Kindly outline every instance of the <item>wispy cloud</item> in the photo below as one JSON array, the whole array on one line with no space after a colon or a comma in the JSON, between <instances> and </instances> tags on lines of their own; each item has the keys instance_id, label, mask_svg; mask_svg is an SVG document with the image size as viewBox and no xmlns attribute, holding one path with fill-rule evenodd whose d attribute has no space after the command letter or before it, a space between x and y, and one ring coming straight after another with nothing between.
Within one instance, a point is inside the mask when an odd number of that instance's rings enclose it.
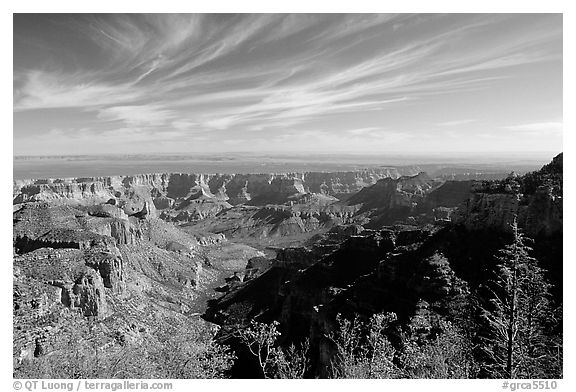
<instances>
[{"instance_id":1,"label":"wispy cloud","mask_svg":"<svg viewBox=\"0 0 576 392\"><path fill-rule=\"evenodd\" d=\"M451 127L468 124L473 123L477 121L476 119L463 119L461 120L456 120L441 122L436 124L437 126L444 127Z\"/></svg>"},{"instance_id":2,"label":"wispy cloud","mask_svg":"<svg viewBox=\"0 0 576 392\"><path fill-rule=\"evenodd\" d=\"M98 117L105 120L112 121L122 121L129 126L139 126L143 125L154 126L166 124L170 120L176 116L174 111L165 109L159 105L133 105L131 106L117 106L104 108L99 111Z\"/></svg>"},{"instance_id":3,"label":"wispy cloud","mask_svg":"<svg viewBox=\"0 0 576 392\"><path fill-rule=\"evenodd\" d=\"M56 72L47 72L38 70L24 73L20 77L23 85L15 90L15 96L14 111L20 111L42 109L73 108L87 108L120 103L134 102L142 98L143 92L126 83L116 84L97 81L94 76L80 75L68 75Z\"/></svg>"},{"instance_id":4,"label":"wispy cloud","mask_svg":"<svg viewBox=\"0 0 576 392\"><path fill-rule=\"evenodd\" d=\"M380 128L376 127L368 127L364 128L360 128L352 129L345 131L349 134L354 135L364 135L371 134L376 131L380 130Z\"/></svg>"},{"instance_id":5,"label":"wispy cloud","mask_svg":"<svg viewBox=\"0 0 576 392\"><path fill-rule=\"evenodd\" d=\"M41 66L15 67L14 111L23 115L37 110L66 109L90 114L106 130L114 123L144 137L155 133L213 131L279 132L286 136L292 128L310 129L311 124L354 115L357 122L353 127L335 127L347 138L385 135L373 121L358 120L363 113L368 120L381 112L393 115L414 105L436 105L435 101L489 88L517 76L509 70L528 65L540 65L560 60L561 56L555 45L561 40L562 27L549 23L522 23L508 15L481 15L461 16L439 15L279 15L269 14L237 15L152 14L148 15L97 15L71 18L70 26L92 46L98 66L87 66L90 62L73 61L59 67L57 61ZM478 120L469 118L441 121L446 113L429 124L440 127L466 126ZM536 124L523 124L504 128L519 131L546 130ZM490 32L508 25L499 34ZM72 57L86 54L80 49Z\"/></svg>"},{"instance_id":6,"label":"wispy cloud","mask_svg":"<svg viewBox=\"0 0 576 392\"><path fill-rule=\"evenodd\" d=\"M539 122L537 123L518 124L514 125L504 126L501 128L511 131L523 132L527 133L532 132L536 132L540 133L542 132L546 133L561 132L563 128L563 122Z\"/></svg>"}]
</instances>

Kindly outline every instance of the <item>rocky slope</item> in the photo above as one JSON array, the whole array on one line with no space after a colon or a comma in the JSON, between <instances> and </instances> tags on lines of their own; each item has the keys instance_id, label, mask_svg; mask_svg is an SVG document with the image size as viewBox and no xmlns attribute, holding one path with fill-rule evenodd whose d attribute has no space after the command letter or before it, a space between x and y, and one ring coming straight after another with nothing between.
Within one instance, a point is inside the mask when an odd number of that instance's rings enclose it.
<instances>
[{"instance_id":1,"label":"rocky slope","mask_svg":"<svg viewBox=\"0 0 576 392\"><path fill-rule=\"evenodd\" d=\"M105 349L135 337L166 316L176 315L197 324L201 312L207 321L222 325L221 341L233 345L239 357L233 375L251 376L251 357L228 333L251 320L280 321L281 345L311 339L312 366L311 376L327 376L334 348L328 336L336 327L336 314L369 316L378 312L396 312L401 325L417 315L454 321L462 316L471 292L492 276L495 252L509 241L508 224L516 217L523 231L535 239L533 251L557 289L554 296L561 301L562 259L562 154L539 171L498 181L447 181L434 179L423 173L401 173L387 168L345 173L323 173L230 175L158 174L136 176L14 182L13 226L14 266L14 358L16 366L26 358L40 357L66 345L60 337L68 331L88 327L97 347ZM293 239L295 246L278 246L278 240ZM272 254L260 252L266 246L275 246Z\"/></svg>"},{"instance_id":2,"label":"rocky slope","mask_svg":"<svg viewBox=\"0 0 576 392\"><path fill-rule=\"evenodd\" d=\"M408 178L380 180L376 185L362 190L347 201L350 205L360 205L358 212L367 216L369 224L385 216L384 221L396 221L416 212L433 210L440 207L453 209L456 213L452 222L415 228L399 225L370 230L358 225L338 226L324 234L311 238L306 246L279 250L274 259L258 259L251 263L242 280L226 288L226 294L211 303L203 317L224 327L220 339L235 347L240 358L234 370L238 376L252 373L251 357L235 339L232 331L253 319L263 322L278 321L283 346L310 339L312 368L310 377L328 377L335 348L329 337L336 327L336 314L359 315L366 318L375 313L395 312L401 326L417 315L454 322L469 317L470 293L478 290L488 279L492 279L496 264L494 254L511 240L507 224L516 214L523 230L534 238L534 253L555 288L553 292L556 303L561 304L562 262L562 155L540 171L499 181L473 183L469 182L436 184L424 175Z\"/></svg>"},{"instance_id":3,"label":"rocky slope","mask_svg":"<svg viewBox=\"0 0 576 392\"><path fill-rule=\"evenodd\" d=\"M276 199L276 203L263 206L237 205L219 212L200 221L191 222L190 226L199 227L212 232L223 233L230 238L246 241L254 241L271 246L282 244L289 244L291 239L302 242L313 235L324 232L337 225L358 224L375 229L394 224L420 225L428 223L449 222L456 207L470 196L470 182L443 181L430 178L425 172L412 176L402 176L396 179L384 178L341 200L331 196L315 193L296 193L281 199Z\"/></svg>"},{"instance_id":4,"label":"rocky slope","mask_svg":"<svg viewBox=\"0 0 576 392\"><path fill-rule=\"evenodd\" d=\"M242 228L226 225L227 229L218 234L192 224L178 228L173 223L201 222L224 211L234 215L234 209L254 209L247 221L261 235L281 236L317 229L329 220L328 228L352 215L338 209L332 213L326 210L337 199L329 194L348 194L385 176L399 176L394 170L384 169L349 173L312 173L281 175L218 175L166 174L117 177L24 181L14 182L13 244L14 248L14 357L16 366L24 360L45 355L66 345L62 338L70 330L88 327L93 331L86 339L95 339L97 347L104 349L118 344L118 336L135 335L150 328L148 315L174 314L193 315L203 311L207 300L218 294L213 291L228 276L244 272L248 261L264 255L247 245L228 243L226 235ZM285 203L260 206L268 202Z\"/></svg>"},{"instance_id":5,"label":"rocky slope","mask_svg":"<svg viewBox=\"0 0 576 392\"><path fill-rule=\"evenodd\" d=\"M345 198L383 178L396 178L417 168L404 167L400 168L379 168L348 172L323 173L317 172L277 174L194 174L172 173L125 176L14 181L13 200L15 210L23 203L36 202L47 202L52 205L71 206L84 206L109 204L108 209L117 206L125 215L134 217L155 216L176 224L196 223L208 219L213 219L204 223L205 230L246 237L261 238L284 236L288 234L298 235L331 226L335 223L345 223L352 211L346 208L324 208L331 202L338 201L336 197ZM102 227L100 232L109 233L124 222L118 220L110 223L110 228ZM244 206L260 206L259 210L252 210Z\"/></svg>"},{"instance_id":6,"label":"rocky slope","mask_svg":"<svg viewBox=\"0 0 576 392\"><path fill-rule=\"evenodd\" d=\"M510 175L507 179L493 182L476 182L471 189L471 196L462 206L454 217L454 222L465 226L470 229L491 228L495 227L505 231L510 230L510 224L516 218L520 227L524 229L527 235L534 237L541 235L550 236L562 231L563 174L563 154L558 154L551 163L545 166L539 171L530 173L523 176Z\"/></svg>"},{"instance_id":7,"label":"rocky slope","mask_svg":"<svg viewBox=\"0 0 576 392\"><path fill-rule=\"evenodd\" d=\"M403 176L397 179L388 178L380 180L372 186L365 188L348 199L344 204L355 209L353 219L355 223L361 224L368 228L377 229L388 225L399 224L418 225L450 221L451 216L458 206L470 196L470 182L446 181L431 178L423 172L413 176Z\"/></svg>"},{"instance_id":8,"label":"rocky slope","mask_svg":"<svg viewBox=\"0 0 576 392\"><path fill-rule=\"evenodd\" d=\"M404 220L415 215L432 214L431 209L421 211L416 208L432 190L440 185L422 173L414 176L401 176L397 169L382 168L353 172L235 175L157 174L121 177L93 178L16 182L14 186L14 201L16 209L22 202L45 201L55 205L90 205L96 203L106 203L109 210L115 205L127 216L158 216L163 220L184 226L198 226L203 230L220 233L229 237L277 242L278 237L306 240L308 234L324 231L338 224L372 221L372 227L379 227L395 220ZM102 227L103 233L109 233L108 229Z\"/></svg>"},{"instance_id":9,"label":"rocky slope","mask_svg":"<svg viewBox=\"0 0 576 392\"><path fill-rule=\"evenodd\" d=\"M242 357L242 349L229 333L254 318L262 322L279 321L283 344L289 344L307 338L311 341L313 375L327 378L334 348L328 336L335 330L337 313L370 315L382 311L395 311L403 321L414 315L420 300L432 303L435 310L441 309L444 303L462 295L466 289L466 284L456 276L447 259L439 252L424 246L434 235L434 231L422 230L369 230L360 230L358 235L338 237L338 233L333 232L311 247L288 249L282 251L257 277L247 276L244 283L234 286L221 298L212 302L205 315L206 319L223 326L223 340L237 349ZM250 355L241 360L235 370L240 374L250 374Z\"/></svg>"},{"instance_id":10,"label":"rocky slope","mask_svg":"<svg viewBox=\"0 0 576 392\"><path fill-rule=\"evenodd\" d=\"M80 203L62 203L51 201L19 203L13 214L14 276L13 310L14 314L14 333L13 348L15 369L24 362L66 348L68 335L87 328L92 332L79 338L100 350L111 350L121 346L125 340L135 338L153 328L159 317L193 317L204 310L207 299L217 294L211 288L218 286L230 273L229 264L243 270L249 258L263 255L251 247L242 246L240 253L237 245L228 243L223 235L201 231L187 233L147 212L136 211L122 203L98 204L93 198L85 199L80 195ZM196 317L188 320L201 326L206 323Z\"/></svg>"}]
</instances>

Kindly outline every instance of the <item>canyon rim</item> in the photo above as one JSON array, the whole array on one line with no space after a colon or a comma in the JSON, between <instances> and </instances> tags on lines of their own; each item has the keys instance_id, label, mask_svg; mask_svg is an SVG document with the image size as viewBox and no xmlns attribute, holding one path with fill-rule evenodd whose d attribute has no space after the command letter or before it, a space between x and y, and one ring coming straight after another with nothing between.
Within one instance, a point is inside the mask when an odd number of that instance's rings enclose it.
<instances>
[{"instance_id":1,"label":"canyon rim","mask_svg":"<svg viewBox=\"0 0 576 392\"><path fill-rule=\"evenodd\" d=\"M12 356L13 379L352 379L535 379L553 382L563 379L563 275L562 14L14 14L13 127Z\"/></svg>"}]
</instances>

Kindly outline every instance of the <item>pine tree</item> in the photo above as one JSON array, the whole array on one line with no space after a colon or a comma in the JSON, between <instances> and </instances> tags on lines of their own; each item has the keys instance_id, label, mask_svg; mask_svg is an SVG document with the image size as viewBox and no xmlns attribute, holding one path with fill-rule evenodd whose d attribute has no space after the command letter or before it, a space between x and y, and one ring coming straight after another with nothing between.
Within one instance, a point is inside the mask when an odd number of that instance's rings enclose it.
<instances>
[{"instance_id":1,"label":"pine tree","mask_svg":"<svg viewBox=\"0 0 576 392\"><path fill-rule=\"evenodd\" d=\"M549 362L555 359L550 357L551 339L546 330L546 325L553 316L549 291L551 286L545 279L543 269L538 266L537 260L530 256L532 248L527 245L528 240L519 229L515 219L512 225L513 242L500 251L496 258L498 262L496 279L492 283L490 290L492 297L483 311L483 315L489 326L489 336L485 341L484 350L489 359L489 369L493 377L514 378L540 378L553 376L545 370L551 368Z\"/></svg>"}]
</instances>

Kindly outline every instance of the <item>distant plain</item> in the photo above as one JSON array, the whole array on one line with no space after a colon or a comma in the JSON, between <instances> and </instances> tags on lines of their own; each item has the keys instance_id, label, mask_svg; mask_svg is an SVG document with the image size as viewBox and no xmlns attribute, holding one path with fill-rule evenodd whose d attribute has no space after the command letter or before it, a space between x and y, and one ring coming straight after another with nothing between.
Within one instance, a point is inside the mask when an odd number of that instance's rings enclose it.
<instances>
[{"instance_id":1,"label":"distant plain","mask_svg":"<svg viewBox=\"0 0 576 392\"><path fill-rule=\"evenodd\" d=\"M262 155L233 153L224 154L118 155L34 156L13 156L13 180L53 178L90 177L172 172L193 173L281 173L314 171L325 172L350 171L373 167L390 166L418 166L424 171L434 171L440 168L450 167L483 171L490 170L502 170L524 172L535 170L551 159L554 152L517 155L512 154L490 155L472 155L463 153L452 155L439 154L433 155L401 155L317 154L294 154Z\"/></svg>"}]
</instances>

